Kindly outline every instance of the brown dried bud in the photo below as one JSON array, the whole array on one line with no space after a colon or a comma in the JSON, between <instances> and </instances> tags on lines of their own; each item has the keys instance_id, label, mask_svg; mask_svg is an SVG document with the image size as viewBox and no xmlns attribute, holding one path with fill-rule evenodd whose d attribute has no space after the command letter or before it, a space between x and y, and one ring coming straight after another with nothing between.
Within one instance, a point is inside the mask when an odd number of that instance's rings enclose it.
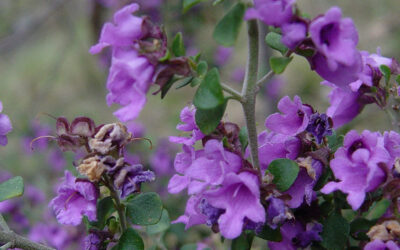
<instances>
[{"instance_id":1,"label":"brown dried bud","mask_svg":"<svg viewBox=\"0 0 400 250\"><path fill-rule=\"evenodd\" d=\"M390 220L386 221L381 224L373 226L368 232L367 234L371 241L376 240L386 241L398 239L400 238L400 224L398 221L394 220Z\"/></svg>"},{"instance_id":2,"label":"brown dried bud","mask_svg":"<svg viewBox=\"0 0 400 250\"><path fill-rule=\"evenodd\" d=\"M116 148L120 148L127 144L131 138L132 134L128 132L126 126L120 123L113 123L111 124L107 124L101 127L92 139L89 140L89 146L91 150L98 152L102 154L106 154L115 149Z\"/></svg>"},{"instance_id":3,"label":"brown dried bud","mask_svg":"<svg viewBox=\"0 0 400 250\"><path fill-rule=\"evenodd\" d=\"M83 160L81 164L77 168L80 173L87 176L90 181L99 181L103 173L106 169L106 167L98 156L94 156Z\"/></svg>"}]
</instances>

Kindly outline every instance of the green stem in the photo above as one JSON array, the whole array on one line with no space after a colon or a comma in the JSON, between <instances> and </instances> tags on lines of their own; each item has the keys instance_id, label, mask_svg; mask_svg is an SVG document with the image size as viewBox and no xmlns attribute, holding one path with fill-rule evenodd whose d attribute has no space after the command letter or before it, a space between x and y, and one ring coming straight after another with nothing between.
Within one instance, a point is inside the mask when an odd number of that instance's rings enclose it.
<instances>
[{"instance_id":1,"label":"green stem","mask_svg":"<svg viewBox=\"0 0 400 250\"><path fill-rule=\"evenodd\" d=\"M123 204L121 202L118 194L114 188L110 180L106 175L104 178L104 183L110 191L110 194L113 199L115 203L116 204L114 204L118 214L120 222L121 232L124 232L127 228L127 220L125 214L125 208Z\"/></svg>"},{"instance_id":2,"label":"green stem","mask_svg":"<svg viewBox=\"0 0 400 250\"><path fill-rule=\"evenodd\" d=\"M232 95L232 98L239 101L240 102L242 101L242 97L240 93L231 87L226 84L222 83L221 82L221 86L224 91Z\"/></svg>"},{"instance_id":3,"label":"green stem","mask_svg":"<svg viewBox=\"0 0 400 250\"><path fill-rule=\"evenodd\" d=\"M259 169L258 149L257 134L255 115L255 110L256 96L258 88L257 86L258 72L258 53L259 49L258 28L257 21L253 20L247 21L248 37L248 58L245 79L243 84L242 95L242 105L245 117L247 130L248 130L249 141L249 145L251 153L251 158L253 165L253 169Z\"/></svg>"},{"instance_id":4,"label":"green stem","mask_svg":"<svg viewBox=\"0 0 400 250\"><path fill-rule=\"evenodd\" d=\"M36 243L11 231L6 232L4 231L0 231L0 243L2 244L6 244L7 247L12 248L19 248L29 250L54 250L56 249L40 244Z\"/></svg>"}]
</instances>

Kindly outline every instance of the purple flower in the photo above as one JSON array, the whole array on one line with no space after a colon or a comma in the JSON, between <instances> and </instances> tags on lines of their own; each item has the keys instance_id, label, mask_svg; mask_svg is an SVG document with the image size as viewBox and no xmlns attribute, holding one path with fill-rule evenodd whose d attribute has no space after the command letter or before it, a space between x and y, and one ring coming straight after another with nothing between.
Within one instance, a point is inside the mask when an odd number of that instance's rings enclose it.
<instances>
[{"instance_id":1,"label":"purple flower","mask_svg":"<svg viewBox=\"0 0 400 250\"><path fill-rule=\"evenodd\" d=\"M185 145L183 148L184 152L177 154L175 159L174 166L178 174L175 174L171 179L168 185L168 189L170 193L177 193L188 187L188 194L196 194L201 192L211 185L212 186L216 186L221 184L228 173L239 171L242 165L242 161L241 157L224 149L222 142L213 139L206 142L204 149L196 152L191 148Z\"/></svg>"},{"instance_id":2,"label":"purple flower","mask_svg":"<svg viewBox=\"0 0 400 250\"><path fill-rule=\"evenodd\" d=\"M332 135L332 125L330 120L329 122L329 117L325 114L324 114L315 113L311 115L309 123L306 129L306 131L312 133L316 139L318 144L321 144L323 137L327 136Z\"/></svg>"},{"instance_id":3,"label":"purple flower","mask_svg":"<svg viewBox=\"0 0 400 250\"><path fill-rule=\"evenodd\" d=\"M282 242L276 242L268 241L268 247L272 250L281 250L279 249L295 250L299 248L303 249L310 245L314 241L320 241L323 239L319 235L322 231L322 225L318 223L307 223L306 228L299 222L286 222L281 228L280 226L280 230L282 237Z\"/></svg>"},{"instance_id":4,"label":"purple flower","mask_svg":"<svg viewBox=\"0 0 400 250\"><path fill-rule=\"evenodd\" d=\"M1 114L3 107L1 100L0 102L0 145L4 146L7 145L8 141L8 140L6 136L8 133L12 131L12 125L10 120L8 116L4 114Z\"/></svg>"},{"instance_id":5,"label":"purple flower","mask_svg":"<svg viewBox=\"0 0 400 250\"><path fill-rule=\"evenodd\" d=\"M170 136L169 139L171 142L176 143L188 145L193 145L197 142L196 141L200 140L205 136L200 130L196 124L195 121L195 115L196 109L193 107L184 107L181 112L180 115L180 120L184 123L182 124L178 124L176 128L181 131L186 132L191 132L191 136L189 138L185 137L180 137Z\"/></svg>"},{"instance_id":6,"label":"purple flower","mask_svg":"<svg viewBox=\"0 0 400 250\"><path fill-rule=\"evenodd\" d=\"M63 182L58 189L58 195L50 202L49 206L53 207L56 216L59 223L69 225L78 225L82 222L82 218L85 214L91 222L92 221L96 220L96 210L97 200L99 193L98 189L96 188L94 184L86 180L77 179L69 172L65 170L65 178Z\"/></svg>"},{"instance_id":7,"label":"purple flower","mask_svg":"<svg viewBox=\"0 0 400 250\"><path fill-rule=\"evenodd\" d=\"M322 173L323 167L321 162L316 160L311 160L311 165L302 166L298 175L295 181L289 189L285 193L291 195L291 200L287 201L287 205L291 208L296 208L302 205L304 199L309 206L314 198L315 199L316 194L313 188L317 182L319 178Z\"/></svg>"},{"instance_id":8,"label":"purple flower","mask_svg":"<svg viewBox=\"0 0 400 250\"><path fill-rule=\"evenodd\" d=\"M340 8L336 7L332 7L322 16L318 17L311 22L310 27L310 33L312 40L318 51L321 54L326 58L328 68L333 71L338 68L339 64L347 66L354 65L357 61L359 52L357 51L356 46L358 42L358 35L357 30L353 22L350 18L342 18L342 14Z\"/></svg>"},{"instance_id":9,"label":"purple flower","mask_svg":"<svg viewBox=\"0 0 400 250\"><path fill-rule=\"evenodd\" d=\"M98 234L94 233L91 233L85 237L84 242L84 249L87 250L96 250L100 249L101 243L102 243L101 239Z\"/></svg>"},{"instance_id":10,"label":"purple flower","mask_svg":"<svg viewBox=\"0 0 400 250\"><path fill-rule=\"evenodd\" d=\"M141 137L142 137L146 134L146 130L145 125L139 122L131 121L126 124L126 125L128 132L132 133L132 137L136 138Z\"/></svg>"},{"instance_id":11,"label":"purple flower","mask_svg":"<svg viewBox=\"0 0 400 250\"><path fill-rule=\"evenodd\" d=\"M273 229L275 229L282 224L287 220L292 218L292 216L289 212L288 208L285 204L283 200L276 198L272 197L267 200L269 200L269 204L266 213L267 211L267 222L269 226Z\"/></svg>"},{"instance_id":12,"label":"purple flower","mask_svg":"<svg viewBox=\"0 0 400 250\"><path fill-rule=\"evenodd\" d=\"M400 136L397 132L393 131L388 131L390 132L385 131L384 134L384 146L391 158L390 163L387 165L392 166L395 162L396 158L400 157Z\"/></svg>"},{"instance_id":13,"label":"purple flower","mask_svg":"<svg viewBox=\"0 0 400 250\"><path fill-rule=\"evenodd\" d=\"M282 35L281 42L285 45L290 49L292 49L292 50L296 48L298 44L306 38L307 27L306 23L302 22L292 22L294 23L289 23L282 26Z\"/></svg>"},{"instance_id":14,"label":"purple flower","mask_svg":"<svg viewBox=\"0 0 400 250\"><path fill-rule=\"evenodd\" d=\"M265 24L274 26L279 27L290 21L293 15L293 6L296 0L254 0L254 7L250 8L246 11L244 19L247 20L254 19L258 19L264 22Z\"/></svg>"},{"instance_id":15,"label":"purple flower","mask_svg":"<svg viewBox=\"0 0 400 250\"><path fill-rule=\"evenodd\" d=\"M308 106L302 104L300 97L295 96L292 102L289 97L285 96L280 100L278 104L278 109L284 114L275 113L266 118L265 125L268 129L274 132L293 136L305 130L309 122L309 118L312 113L312 109Z\"/></svg>"},{"instance_id":16,"label":"purple flower","mask_svg":"<svg viewBox=\"0 0 400 250\"><path fill-rule=\"evenodd\" d=\"M198 196L194 195L188 199L184 215L180 216L177 220L170 222L174 224L177 223L184 223L185 225L185 229L187 229L195 225L204 224L207 220L207 216L201 213L199 205L201 200L203 199L202 196Z\"/></svg>"},{"instance_id":17,"label":"purple flower","mask_svg":"<svg viewBox=\"0 0 400 250\"><path fill-rule=\"evenodd\" d=\"M114 14L114 23L107 23L103 26L98 44L91 46L90 53L95 54L99 53L102 49L108 46L114 46L119 47L124 46L128 46L132 45L133 41L141 38L142 34L142 28L143 18L137 17L131 14L135 12L139 9L139 5L135 3L126 6Z\"/></svg>"},{"instance_id":18,"label":"purple flower","mask_svg":"<svg viewBox=\"0 0 400 250\"><path fill-rule=\"evenodd\" d=\"M288 158L293 160L297 157L300 150L301 144L300 140L296 137L280 134L273 132L264 131L258 136L259 148L259 157L261 169L266 170L271 161L280 158Z\"/></svg>"},{"instance_id":19,"label":"purple flower","mask_svg":"<svg viewBox=\"0 0 400 250\"><path fill-rule=\"evenodd\" d=\"M217 50L215 54L215 58L214 59L216 64L220 66L222 66L228 63L228 62L231 57L233 50L233 48L229 48L221 46L218 46Z\"/></svg>"},{"instance_id":20,"label":"purple flower","mask_svg":"<svg viewBox=\"0 0 400 250\"><path fill-rule=\"evenodd\" d=\"M366 246L365 244L364 250L398 250L400 249L400 245L395 243L394 241L390 241L384 242L380 240L375 240L371 242L369 242Z\"/></svg>"},{"instance_id":21,"label":"purple flower","mask_svg":"<svg viewBox=\"0 0 400 250\"><path fill-rule=\"evenodd\" d=\"M333 128L335 129L351 121L361 112L365 105L361 100L362 94L358 92L354 92L349 89L344 89L337 87L333 87L333 88L329 95L330 105L325 113L332 119L333 123ZM332 86L332 84L325 82L323 84Z\"/></svg>"},{"instance_id":22,"label":"purple flower","mask_svg":"<svg viewBox=\"0 0 400 250\"><path fill-rule=\"evenodd\" d=\"M107 89L110 91L107 96L107 103L109 106L113 103L118 103L123 107L113 113L118 119L124 122L135 119L146 104L146 94L151 84L154 71L154 66L144 57L139 55L137 51L129 49L117 49L113 51L112 63L107 82Z\"/></svg>"},{"instance_id":23,"label":"purple flower","mask_svg":"<svg viewBox=\"0 0 400 250\"><path fill-rule=\"evenodd\" d=\"M219 218L221 214L222 214L226 211L223 209L222 209L214 207L208 203L206 199L202 199L199 205L199 208L202 214L203 214L207 217L206 222L207 225L210 226L217 224Z\"/></svg>"},{"instance_id":24,"label":"purple flower","mask_svg":"<svg viewBox=\"0 0 400 250\"><path fill-rule=\"evenodd\" d=\"M260 195L258 177L250 172L243 172L239 174L231 173L227 174L220 188L214 190L210 190L205 193L204 196L211 206L226 210L218 219L219 228L222 236L226 238L231 239L238 237L241 233L243 228L245 218L246 218L256 223L261 222L265 222L265 211L260 202Z\"/></svg>"},{"instance_id":25,"label":"purple flower","mask_svg":"<svg viewBox=\"0 0 400 250\"><path fill-rule=\"evenodd\" d=\"M324 186L320 191L326 194L330 193L336 190L340 190L348 195L347 200L353 210L357 210L362 204L365 198L366 192L375 190L381 183L385 181L386 177L385 171L380 166L380 164L388 164L390 161L390 155L385 149L383 143L383 137L377 132L371 132L365 129L360 136L354 129L346 134L343 146L336 151L334 159L330 163L331 168L338 182L331 181ZM389 170L393 166L387 166Z\"/></svg>"}]
</instances>

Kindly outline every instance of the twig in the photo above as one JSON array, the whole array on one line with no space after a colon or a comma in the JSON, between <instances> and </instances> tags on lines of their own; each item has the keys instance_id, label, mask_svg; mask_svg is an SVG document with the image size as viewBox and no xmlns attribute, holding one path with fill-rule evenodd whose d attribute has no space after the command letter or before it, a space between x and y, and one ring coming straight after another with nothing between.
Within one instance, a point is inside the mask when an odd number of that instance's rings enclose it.
<instances>
[{"instance_id":1,"label":"twig","mask_svg":"<svg viewBox=\"0 0 400 250\"><path fill-rule=\"evenodd\" d=\"M224 91L232 95L233 99L238 100L240 102L242 101L242 97L240 93L226 84L225 83L221 83L221 86Z\"/></svg>"},{"instance_id":2,"label":"twig","mask_svg":"<svg viewBox=\"0 0 400 250\"><path fill-rule=\"evenodd\" d=\"M3 230L7 232L11 231L10 230L10 227L9 229L8 225L5 220L3 216L2 215L1 213L0 216L0 225Z\"/></svg>"},{"instance_id":3,"label":"twig","mask_svg":"<svg viewBox=\"0 0 400 250\"><path fill-rule=\"evenodd\" d=\"M5 244L10 248L21 248L27 250L54 250L56 249L40 244L36 243L11 231L7 232L3 231L0 231L0 242L1 244Z\"/></svg>"}]
</instances>

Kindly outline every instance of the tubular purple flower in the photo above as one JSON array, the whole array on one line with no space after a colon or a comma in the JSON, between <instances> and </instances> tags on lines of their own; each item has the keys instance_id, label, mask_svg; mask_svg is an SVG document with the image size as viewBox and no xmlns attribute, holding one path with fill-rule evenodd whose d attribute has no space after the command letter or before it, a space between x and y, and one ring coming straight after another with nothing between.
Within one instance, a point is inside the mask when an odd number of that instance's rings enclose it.
<instances>
[{"instance_id":1,"label":"tubular purple flower","mask_svg":"<svg viewBox=\"0 0 400 250\"><path fill-rule=\"evenodd\" d=\"M241 233L243 228L244 222L246 218L256 223L260 222L265 223L265 211L263 206L261 205L260 200L259 182L257 176L249 172L243 172L239 174L232 173L228 173L219 189L206 191L204 197L212 207L226 210L219 218L218 221L219 228L222 236L226 238L231 239L238 237Z\"/></svg>"},{"instance_id":2,"label":"tubular purple flower","mask_svg":"<svg viewBox=\"0 0 400 250\"><path fill-rule=\"evenodd\" d=\"M266 118L265 126L272 131L278 133L293 136L305 130L309 122L309 118L312 113L312 108L306 105L302 104L300 97L295 96L292 102L289 97L285 96L280 100L278 104L278 109L284 114L275 113Z\"/></svg>"},{"instance_id":3,"label":"tubular purple flower","mask_svg":"<svg viewBox=\"0 0 400 250\"><path fill-rule=\"evenodd\" d=\"M195 141L201 140L205 136L200 130L196 124L195 121L195 116L196 110L193 106L188 108L188 106L183 108L180 114L180 120L184 123L182 124L178 124L176 128L181 131L186 132L191 132L191 134L189 138L185 137L181 137L171 136L169 138L170 141L174 143L189 145L193 145L197 142Z\"/></svg>"},{"instance_id":4,"label":"tubular purple flower","mask_svg":"<svg viewBox=\"0 0 400 250\"><path fill-rule=\"evenodd\" d=\"M203 198L200 194L200 196L192 195L188 200L186 206L185 213L176 220L171 222L172 224L179 223L184 223L185 225L185 229L187 229L195 225L204 224L207 220L207 216L201 213L199 206L200 203Z\"/></svg>"},{"instance_id":5,"label":"tubular purple flower","mask_svg":"<svg viewBox=\"0 0 400 250\"><path fill-rule=\"evenodd\" d=\"M289 23L282 26L282 35L281 42L285 45L290 49L295 49L299 43L305 39L307 31L307 27L306 23L302 22L292 22L294 23Z\"/></svg>"},{"instance_id":6,"label":"tubular purple flower","mask_svg":"<svg viewBox=\"0 0 400 250\"><path fill-rule=\"evenodd\" d=\"M290 21L293 15L293 5L295 4L295 0L254 0L254 7L247 10L244 18L245 20L258 19L268 25L271 25L276 27L280 27Z\"/></svg>"},{"instance_id":7,"label":"tubular purple flower","mask_svg":"<svg viewBox=\"0 0 400 250\"><path fill-rule=\"evenodd\" d=\"M67 225L72 225L76 226L80 224L84 215L88 216L88 219L92 221L96 220L96 211L97 201L99 194L98 190L94 184L86 180L77 179L69 172L65 170L65 177L63 182L58 189L58 194L49 204L50 207L52 207L56 215L56 217L59 223Z\"/></svg>"},{"instance_id":8,"label":"tubular purple flower","mask_svg":"<svg viewBox=\"0 0 400 250\"><path fill-rule=\"evenodd\" d=\"M339 189L344 193L348 194L347 199L353 210L357 210L363 203L367 192L375 190L380 184L384 182L386 178L386 174L380 165L384 163L389 171L393 166L388 165L390 162L390 156L384 147L384 141L382 136L377 132L371 132L365 129L360 136L354 129L346 134L343 146L336 151L334 159L330 163L331 168L338 182L331 181L324 186L321 190L322 193L327 194Z\"/></svg>"},{"instance_id":9,"label":"tubular purple flower","mask_svg":"<svg viewBox=\"0 0 400 250\"><path fill-rule=\"evenodd\" d=\"M10 120L8 116L4 114L1 113L3 109L3 106L1 100L0 102L0 145L4 146L7 145L8 141L8 140L6 135L12 131L12 125Z\"/></svg>"},{"instance_id":10,"label":"tubular purple flower","mask_svg":"<svg viewBox=\"0 0 400 250\"><path fill-rule=\"evenodd\" d=\"M321 144L323 137L327 136L332 135L332 122L326 114L323 114L315 113L310 116L310 120L308 125L306 129L306 131L313 134L318 144Z\"/></svg>"}]
</instances>

